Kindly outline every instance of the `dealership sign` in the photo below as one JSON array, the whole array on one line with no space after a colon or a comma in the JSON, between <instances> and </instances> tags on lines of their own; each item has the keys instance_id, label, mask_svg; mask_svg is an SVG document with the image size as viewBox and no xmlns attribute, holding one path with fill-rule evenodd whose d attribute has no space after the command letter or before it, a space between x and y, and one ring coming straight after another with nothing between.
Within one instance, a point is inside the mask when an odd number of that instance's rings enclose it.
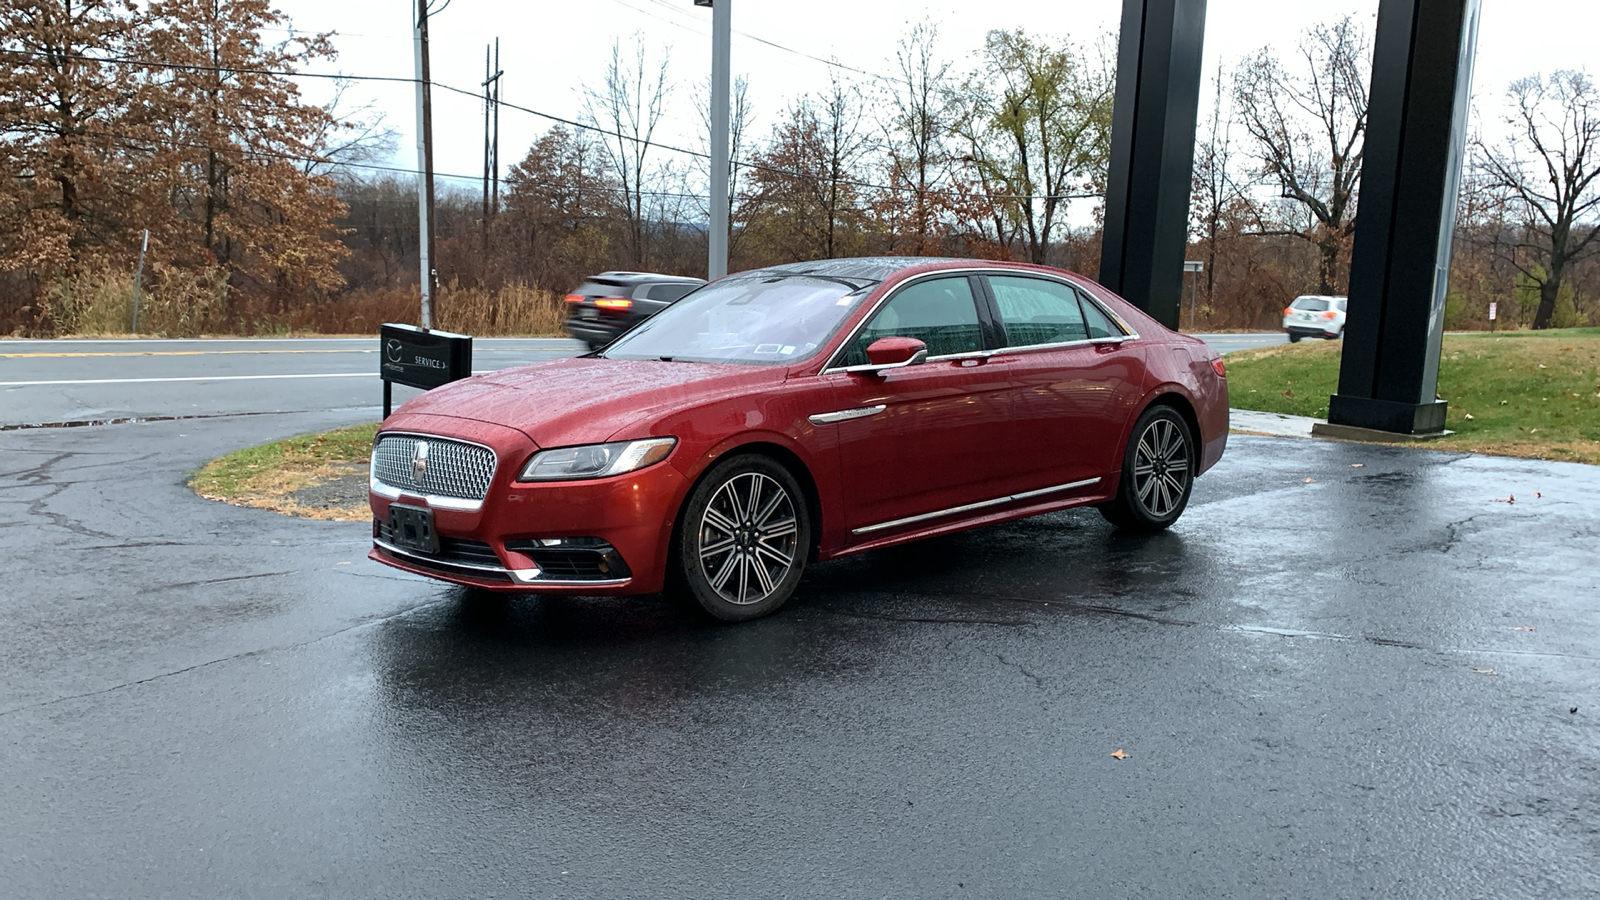
<instances>
[{"instance_id":1,"label":"dealership sign","mask_svg":"<svg viewBox=\"0 0 1600 900\"><path fill-rule=\"evenodd\" d=\"M404 324L382 324L380 335L380 372L385 388L385 417L389 414L391 385L396 383L429 390L470 376L472 371L472 337L434 330L425 330Z\"/></svg>"}]
</instances>

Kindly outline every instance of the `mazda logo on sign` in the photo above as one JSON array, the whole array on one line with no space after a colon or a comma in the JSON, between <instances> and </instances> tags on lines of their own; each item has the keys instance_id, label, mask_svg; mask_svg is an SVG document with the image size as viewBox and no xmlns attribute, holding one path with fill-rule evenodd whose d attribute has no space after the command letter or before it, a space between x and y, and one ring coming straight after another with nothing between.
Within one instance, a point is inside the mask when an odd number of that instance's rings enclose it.
<instances>
[{"instance_id":1,"label":"mazda logo on sign","mask_svg":"<svg viewBox=\"0 0 1600 900\"><path fill-rule=\"evenodd\" d=\"M387 343L385 349L388 360L393 363L401 363L404 348L402 343L396 339L390 339Z\"/></svg>"},{"instance_id":2,"label":"mazda logo on sign","mask_svg":"<svg viewBox=\"0 0 1600 900\"><path fill-rule=\"evenodd\" d=\"M411 473L414 483L420 487L426 474L428 463L428 443L424 441L417 441L414 447L411 462Z\"/></svg>"}]
</instances>

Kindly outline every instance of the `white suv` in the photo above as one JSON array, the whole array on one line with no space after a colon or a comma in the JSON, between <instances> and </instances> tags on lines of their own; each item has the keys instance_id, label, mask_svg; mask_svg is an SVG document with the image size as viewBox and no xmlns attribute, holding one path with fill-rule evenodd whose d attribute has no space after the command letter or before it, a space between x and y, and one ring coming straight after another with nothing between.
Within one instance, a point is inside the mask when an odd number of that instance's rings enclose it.
<instances>
[{"instance_id":1,"label":"white suv","mask_svg":"<svg viewBox=\"0 0 1600 900\"><path fill-rule=\"evenodd\" d=\"M1318 337L1330 339L1342 338L1346 319L1347 298L1343 296L1307 295L1296 298L1284 311L1283 325L1290 342L1297 342L1304 337Z\"/></svg>"}]
</instances>

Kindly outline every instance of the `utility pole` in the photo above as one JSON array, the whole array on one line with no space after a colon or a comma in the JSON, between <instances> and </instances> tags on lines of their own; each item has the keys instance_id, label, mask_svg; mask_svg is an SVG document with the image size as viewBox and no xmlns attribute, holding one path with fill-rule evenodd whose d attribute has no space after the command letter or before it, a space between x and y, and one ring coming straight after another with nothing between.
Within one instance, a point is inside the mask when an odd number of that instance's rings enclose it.
<instances>
[{"instance_id":1,"label":"utility pole","mask_svg":"<svg viewBox=\"0 0 1600 900\"><path fill-rule=\"evenodd\" d=\"M414 34L418 138L418 164L423 173L419 189L419 249L420 261L421 327L425 330L433 328L432 303L436 281L433 265L434 249L434 185L431 122L431 87L428 39L428 0L418 0Z\"/></svg>"},{"instance_id":2,"label":"utility pole","mask_svg":"<svg viewBox=\"0 0 1600 900\"><path fill-rule=\"evenodd\" d=\"M710 207L708 279L717 279L727 274L730 224L730 200L729 195L730 163L729 159L731 0L694 0L696 6L710 6L713 12L710 156Z\"/></svg>"},{"instance_id":3,"label":"utility pole","mask_svg":"<svg viewBox=\"0 0 1600 900\"><path fill-rule=\"evenodd\" d=\"M498 115L500 79L504 72L499 67L499 42L497 37L493 47L493 60L491 64L491 49L486 45L486 78L482 84L484 91L485 138L484 151L482 230L482 253L485 281L487 281L489 252L490 224L498 209Z\"/></svg>"}]
</instances>

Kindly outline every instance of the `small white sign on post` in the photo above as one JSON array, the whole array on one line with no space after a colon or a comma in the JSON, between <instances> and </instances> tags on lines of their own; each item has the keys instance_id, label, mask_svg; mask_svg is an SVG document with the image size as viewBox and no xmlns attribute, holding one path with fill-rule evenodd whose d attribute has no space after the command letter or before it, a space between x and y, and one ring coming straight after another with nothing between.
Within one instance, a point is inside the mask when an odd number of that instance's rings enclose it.
<instances>
[{"instance_id":1,"label":"small white sign on post","mask_svg":"<svg viewBox=\"0 0 1600 900\"><path fill-rule=\"evenodd\" d=\"M1497 318L1497 302L1491 301L1488 306L1488 319L1494 322Z\"/></svg>"}]
</instances>

